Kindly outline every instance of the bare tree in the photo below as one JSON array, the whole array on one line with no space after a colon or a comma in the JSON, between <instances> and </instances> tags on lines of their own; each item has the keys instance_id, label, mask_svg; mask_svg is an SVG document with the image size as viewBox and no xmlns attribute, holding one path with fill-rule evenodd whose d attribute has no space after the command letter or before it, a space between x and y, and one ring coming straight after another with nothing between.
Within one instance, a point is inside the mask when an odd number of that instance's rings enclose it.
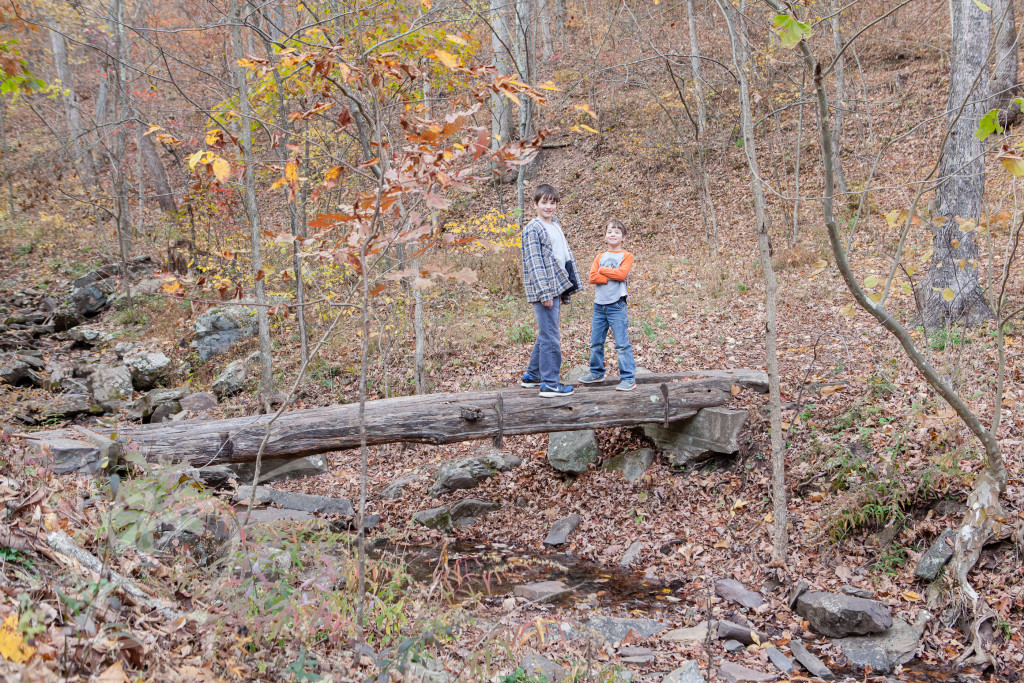
<instances>
[{"instance_id":1,"label":"bare tree","mask_svg":"<svg viewBox=\"0 0 1024 683\"><path fill-rule=\"evenodd\" d=\"M696 151L699 194L701 202L702 216L705 226L705 237L712 248L717 250L719 245L717 217L706 166L705 152L707 125L707 106L704 85L701 73L701 54L698 36L694 0L687 0L687 5L690 51L690 60L697 110L696 128L694 146Z\"/></svg>"},{"instance_id":2,"label":"bare tree","mask_svg":"<svg viewBox=\"0 0 1024 683\"><path fill-rule=\"evenodd\" d=\"M491 46L499 76L508 76L512 73L510 58L512 47L509 20L509 3L516 0L491 0L489 18L491 34ZM503 95L499 93L491 94L492 144L493 149L511 140L513 133L513 104Z\"/></svg>"},{"instance_id":3,"label":"bare tree","mask_svg":"<svg viewBox=\"0 0 1024 683\"><path fill-rule=\"evenodd\" d=\"M64 35L55 30L49 30L54 63L63 93L62 98L72 153L72 162L79 174L85 187L92 190L96 186L95 165L89 141L85 134L73 76L69 65Z\"/></svg>"},{"instance_id":4,"label":"bare tree","mask_svg":"<svg viewBox=\"0 0 1024 683\"><path fill-rule=\"evenodd\" d=\"M159 154L150 137L143 134L138 136L138 150L144 160L147 171L149 175L154 194L162 211L172 213L177 210L174 194L169 182L167 173Z\"/></svg>"},{"instance_id":5,"label":"bare tree","mask_svg":"<svg viewBox=\"0 0 1024 683\"><path fill-rule=\"evenodd\" d=\"M988 85L988 100L985 105L986 109L1000 109L1000 122L1005 128L1014 125L1021 113L1021 108L1013 102L1019 93L1018 76L1019 39L1015 24L1014 0L995 0L992 4L992 12L994 19L994 39L995 53L993 69Z\"/></svg>"},{"instance_id":6,"label":"bare tree","mask_svg":"<svg viewBox=\"0 0 1024 683\"><path fill-rule=\"evenodd\" d=\"M848 189L840 157L842 149L842 131L844 120L844 109L848 103L846 83L846 69L843 37L841 27L841 20L842 10L838 2L830 11L830 24L835 55L836 97L833 107L833 124L832 128L833 148L833 163L838 193L847 195Z\"/></svg>"}]
</instances>

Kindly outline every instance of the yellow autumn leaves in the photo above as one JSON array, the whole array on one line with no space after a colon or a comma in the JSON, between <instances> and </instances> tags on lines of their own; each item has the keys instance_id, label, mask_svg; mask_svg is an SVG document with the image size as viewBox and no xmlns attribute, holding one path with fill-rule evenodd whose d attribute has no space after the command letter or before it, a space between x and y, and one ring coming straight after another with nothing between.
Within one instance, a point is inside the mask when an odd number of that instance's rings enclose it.
<instances>
[{"instance_id":1,"label":"yellow autumn leaves","mask_svg":"<svg viewBox=\"0 0 1024 683\"><path fill-rule=\"evenodd\" d=\"M0 626L0 653L5 659L17 663L27 662L35 652L35 648L26 643L23 635L18 627L19 620L17 614L10 614Z\"/></svg>"}]
</instances>

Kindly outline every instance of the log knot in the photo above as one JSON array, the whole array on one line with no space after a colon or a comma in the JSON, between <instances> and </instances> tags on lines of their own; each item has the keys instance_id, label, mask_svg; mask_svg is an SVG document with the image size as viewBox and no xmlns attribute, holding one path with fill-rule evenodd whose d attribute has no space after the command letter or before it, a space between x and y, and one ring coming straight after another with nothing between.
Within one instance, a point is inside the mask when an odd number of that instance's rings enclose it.
<instances>
[{"instance_id":1,"label":"log knot","mask_svg":"<svg viewBox=\"0 0 1024 683\"><path fill-rule=\"evenodd\" d=\"M483 415L483 409L473 406L462 406L460 412L462 418L468 421L475 421L480 419Z\"/></svg>"}]
</instances>

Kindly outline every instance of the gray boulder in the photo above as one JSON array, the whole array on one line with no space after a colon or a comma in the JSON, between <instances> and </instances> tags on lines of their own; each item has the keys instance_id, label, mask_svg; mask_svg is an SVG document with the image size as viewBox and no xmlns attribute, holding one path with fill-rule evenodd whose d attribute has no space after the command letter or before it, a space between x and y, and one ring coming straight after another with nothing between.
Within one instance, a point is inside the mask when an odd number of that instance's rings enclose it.
<instances>
[{"instance_id":1,"label":"gray boulder","mask_svg":"<svg viewBox=\"0 0 1024 683\"><path fill-rule=\"evenodd\" d=\"M124 357L124 363L130 369L133 383L136 388L140 390L151 389L161 381L165 380L173 362L163 353L159 351L142 351L130 354Z\"/></svg>"},{"instance_id":2,"label":"gray boulder","mask_svg":"<svg viewBox=\"0 0 1024 683\"><path fill-rule=\"evenodd\" d=\"M172 401L159 405L153 412L150 417L150 424L157 424L174 420L176 416L182 412L179 401Z\"/></svg>"},{"instance_id":3,"label":"gray boulder","mask_svg":"<svg viewBox=\"0 0 1024 683\"><path fill-rule=\"evenodd\" d=\"M946 529L942 533L923 555L914 570L915 576L926 581L934 581L945 565L953 557L956 532L952 529Z\"/></svg>"},{"instance_id":4,"label":"gray boulder","mask_svg":"<svg viewBox=\"0 0 1024 683\"><path fill-rule=\"evenodd\" d=\"M870 666L873 673L882 674L892 673L896 667L906 663L913 659L918 651L925 626L930 618L930 613L922 611L912 626L902 619L896 618L891 627L883 632L865 636L844 638L837 641L847 659L856 667L863 668Z\"/></svg>"},{"instance_id":5,"label":"gray boulder","mask_svg":"<svg viewBox=\"0 0 1024 683\"><path fill-rule=\"evenodd\" d=\"M644 448L645 449L634 450L614 457L605 462L602 467L607 470L620 472L630 483L638 481L654 462L656 455L654 449Z\"/></svg>"},{"instance_id":6,"label":"gray boulder","mask_svg":"<svg viewBox=\"0 0 1024 683\"><path fill-rule=\"evenodd\" d=\"M254 489L250 485L239 486L232 500L237 503L255 496L255 502L262 504L273 504L288 510L295 510L313 514L315 513L350 517L354 515L354 509L351 503L345 499L282 491L258 486Z\"/></svg>"},{"instance_id":7,"label":"gray boulder","mask_svg":"<svg viewBox=\"0 0 1024 683\"><path fill-rule=\"evenodd\" d=\"M725 620L720 620L716 622L718 639L723 640L734 639L746 645L755 644L755 635L757 643L764 643L770 639L767 635L748 626Z\"/></svg>"},{"instance_id":8,"label":"gray boulder","mask_svg":"<svg viewBox=\"0 0 1024 683\"><path fill-rule=\"evenodd\" d=\"M754 609L764 604L765 600L761 595L745 588L740 582L733 579L723 579L716 582L714 587L717 595L729 601L749 609Z\"/></svg>"},{"instance_id":9,"label":"gray boulder","mask_svg":"<svg viewBox=\"0 0 1024 683\"><path fill-rule=\"evenodd\" d=\"M871 600L845 595L820 592L806 592L797 599L795 611L810 622L811 628L816 632L833 638L882 632L891 627L893 622L889 608L884 604Z\"/></svg>"},{"instance_id":10,"label":"gray boulder","mask_svg":"<svg viewBox=\"0 0 1024 683\"><path fill-rule=\"evenodd\" d=\"M595 640L600 643L617 643L623 640L632 631L636 639L644 639L651 638L666 628L664 623L651 619L595 616L579 624L563 623L561 628L565 636L574 640Z\"/></svg>"},{"instance_id":11,"label":"gray boulder","mask_svg":"<svg viewBox=\"0 0 1024 683\"><path fill-rule=\"evenodd\" d=\"M577 514L573 513L566 517L555 522L552 526L543 542L545 546L553 547L566 543L568 536L578 526L581 521L581 517Z\"/></svg>"},{"instance_id":12,"label":"gray boulder","mask_svg":"<svg viewBox=\"0 0 1024 683\"><path fill-rule=\"evenodd\" d=\"M561 683L569 678L568 674L565 668L538 654L533 653L529 653L523 657L520 666L524 671L529 680L533 681L538 679L547 683ZM505 680L512 680L508 678Z\"/></svg>"},{"instance_id":13,"label":"gray boulder","mask_svg":"<svg viewBox=\"0 0 1024 683\"><path fill-rule=\"evenodd\" d=\"M517 464L518 458L507 460L497 453L483 456L476 456L464 458L443 464L435 474L433 483L427 492L432 496L437 497L459 490L475 488L483 481L501 472L509 471L513 467L513 463Z\"/></svg>"},{"instance_id":14,"label":"gray boulder","mask_svg":"<svg viewBox=\"0 0 1024 683\"><path fill-rule=\"evenodd\" d=\"M44 369L44 364L40 359L26 354L14 354L0 357L0 381L13 386L22 385L31 385L40 386L44 383L43 376L37 371Z\"/></svg>"},{"instance_id":15,"label":"gray boulder","mask_svg":"<svg viewBox=\"0 0 1024 683\"><path fill-rule=\"evenodd\" d=\"M671 464L681 466L708 458L716 454L731 454L739 451L739 437L747 419L747 412L723 407L702 408L694 417L672 423L667 428L657 424L648 424L643 426L644 433L662 450L669 454Z\"/></svg>"},{"instance_id":16,"label":"gray boulder","mask_svg":"<svg viewBox=\"0 0 1024 683\"><path fill-rule=\"evenodd\" d=\"M551 580L516 586L513 589L513 596L523 598L529 601L539 603L556 601L573 593L573 590L560 581Z\"/></svg>"},{"instance_id":17,"label":"gray boulder","mask_svg":"<svg viewBox=\"0 0 1024 683\"><path fill-rule=\"evenodd\" d=\"M452 504L415 513L412 517L413 520L428 527L447 531L459 527L468 526L475 522L478 517L486 513L501 508L498 502L475 499L466 499Z\"/></svg>"},{"instance_id":18,"label":"gray boulder","mask_svg":"<svg viewBox=\"0 0 1024 683\"><path fill-rule=\"evenodd\" d=\"M212 386L212 392L218 397L223 398L234 395L242 391L248 374L246 361L242 360L237 360L230 363L215 380Z\"/></svg>"},{"instance_id":19,"label":"gray boulder","mask_svg":"<svg viewBox=\"0 0 1024 683\"><path fill-rule=\"evenodd\" d=\"M549 433L548 460L550 465L560 472L575 473L587 472L589 465L597 462L601 456L594 430L581 430L568 432Z\"/></svg>"},{"instance_id":20,"label":"gray boulder","mask_svg":"<svg viewBox=\"0 0 1024 683\"><path fill-rule=\"evenodd\" d=\"M218 403L216 395L210 392L198 392L192 393L180 399L180 404L182 409L197 413L215 407Z\"/></svg>"},{"instance_id":21,"label":"gray boulder","mask_svg":"<svg viewBox=\"0 0 1024 683\"><path fill-rule=\"evenodd\" d=\"M73 309L82 317L88 318L96 315L106 308L110 302L106 295L100 288L95 285L84 286L73 291L70 300Z\"/></svg>"},{"instance_id":22,"label":"gray boulder","mask_svg":"<svg viewBox=\"0 0 1024 683\"><path fill-rule=\"evenodd\" d=\"M812 676L826 680L832 680L834 676L833 672L816 656L812 653L799 641L795 640L790 640L789 645L790 649L794 657Z\"/></svg>"},{"instance_id":23,"label":"gray boulder","mask_svg":"<svg viewBox=\"0 0 1024 683\"><path fill-rule=\"evenodd\" d=\"M178 404L189 392L188 387L178 387L176 388L160 388L151 390L135 403L135 410L141 419L147 418L151 417L156 409L165 404ZM180 412L181 408L180 403L172 413Z\"/></svg>"},{"instance_id":24,"label":"gray boulder","mask_svg":"<svg viewBox=\"0 0 1024 683\"><path fill-rule=\"evenodd\" d=\"M206 361L229 350L238 341L254 336L257 331L257 322L250 308L242 306L225 306L213 308L199 316L194 323L195 337L191 347L196 349L201 360Z\"/></svg>"},{"instance_id":25,"label":"gray boulder","mask_svg":"<svg viewBox=\"0 0 1024 683\"><path fill-rule=\"evenodd\" d=\"M661 683L707 683L697 662L693 660L689 660L684 662L681 666L673 670L662 679Z\"/></svg>"},{"instance_id":26,"label":"gray boulder","mask_svg":"<svg viewBox=\"0 0 1024 683\"><path fill-rule=\"evenodd\" d=\"M330 471L326 455L319 454L295 459L264 459L261 463L258 485L291 479L322 475ZM240 481L251 484L255 473L255 463L250 461L245 463L234 463L227 465Z\"/></svg>"},{"instance_id":27,"label":"gray boulder","mask_svg":"<svg viewBox=\"0 0 1024 683\"><path fill-rule=\"evenodd\" d=\"M80 345L89 347L102 345L113 340L113 336L107 332L89 327L75 327L68 331L68 338Z\"/></svg>"},{"instance_id":28,"label":"gray boulder","mask_svg":"<svg viewBox=\"0 0 1024 683\"><path fill-rule=\"evenodd\" d=\"M40 423L50 419L67 418L92 412L94 408L89 399L89 395L81 394L62 394L45 401L33 402L29 404L29 410ZM100 412L99 406L95 406L95 411Z\"/></svg>"},{"instance_id":29,"label":"gray boulder","mask_svg":"<svg viewBox=\"0 0 1024 683\"><path fill-rule=\"evenodd\" d=\"M131 401L133 393L133 387L131 373L128 367L122 366L113 367L106 365L99 365L94 368L89 376L88 385L94 403L107 407L112 407L117 402Z\"/></svg>"}]
</instances>

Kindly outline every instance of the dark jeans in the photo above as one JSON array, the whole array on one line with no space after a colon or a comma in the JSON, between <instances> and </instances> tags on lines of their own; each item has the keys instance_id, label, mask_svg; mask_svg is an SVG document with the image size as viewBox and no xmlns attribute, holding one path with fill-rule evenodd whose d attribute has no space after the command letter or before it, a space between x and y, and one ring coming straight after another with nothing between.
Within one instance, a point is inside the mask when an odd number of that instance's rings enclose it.
<instances>
[{"instance_id":1,"label":"dark jeans","mask_svg":"<svg viewBox=\"0 0 1024 683\"><path fill-rule=\"evenodd\" d=\"M561 302L559 297L555 297L551 309L538 302L532 304L538 327L538 335L533 347L526 373L546 384L558 384L561 364L560 333L559 327Z\"/></svg>"},{"instance_id":2,"label":"dark jeans","mask_svg":"<svg viewBox=\"0 0 1024 683\"><path fill-rule=\"evenodd\" d=\"M636 368L631 344L628 337L628 317L626 300L621 300L611 304L595 304L592 325L590 365L590 372L597 376L604 376L604 347L609 328L613 332L618 359L620 380L634 380Z\"/></svg>"}]
</instances>

